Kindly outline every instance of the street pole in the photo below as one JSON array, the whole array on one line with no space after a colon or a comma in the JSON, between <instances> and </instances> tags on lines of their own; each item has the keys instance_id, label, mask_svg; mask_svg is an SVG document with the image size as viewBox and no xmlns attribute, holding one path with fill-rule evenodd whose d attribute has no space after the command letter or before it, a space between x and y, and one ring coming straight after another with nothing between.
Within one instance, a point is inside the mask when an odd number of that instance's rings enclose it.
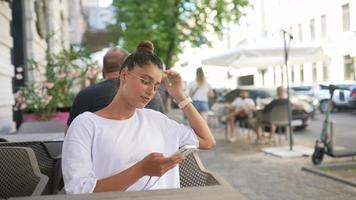
<instances>
[{"instance_id":1,"label":"street pole","mask_svg":"<svg viewBox=\"0 0 356 200\"><path fill-rule=\"evenodd\" d=\"M289 33L286 31L282 29L284 45L284 58L286 70L286 75L287 75L286 79L287 85L287 92L288 110L288 116L289 142L290 149L292 152L293 148L293 142L294 144L293 137L292 120L292 108L290 98L289 78L288 69L288 58L290 46L288 45L287 47L286 35L290 36L289 37L289 45L290 43L290 42L293 38L293 36Z\"/></svg>"}]
</instances>

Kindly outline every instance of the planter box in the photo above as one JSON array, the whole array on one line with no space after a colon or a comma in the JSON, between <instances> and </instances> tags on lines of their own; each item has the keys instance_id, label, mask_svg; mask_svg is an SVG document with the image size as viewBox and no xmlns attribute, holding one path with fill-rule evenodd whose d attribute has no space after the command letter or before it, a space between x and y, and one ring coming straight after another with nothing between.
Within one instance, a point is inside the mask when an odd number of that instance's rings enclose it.
<instances>
[{"instance_id":1,"label":"planter box","mask_svg":"<svg viewBox=\"0 0 356 200\"><path fill-rule=\"evenodd\" d=\"M54 121L61 122L66 124L69 117L69 112L57 112L53 114L50 120L50 121ZM36 115L34 114L24 114L23 117L23 122L27 122L40 121Z\"/></svg>"}]
</instances>

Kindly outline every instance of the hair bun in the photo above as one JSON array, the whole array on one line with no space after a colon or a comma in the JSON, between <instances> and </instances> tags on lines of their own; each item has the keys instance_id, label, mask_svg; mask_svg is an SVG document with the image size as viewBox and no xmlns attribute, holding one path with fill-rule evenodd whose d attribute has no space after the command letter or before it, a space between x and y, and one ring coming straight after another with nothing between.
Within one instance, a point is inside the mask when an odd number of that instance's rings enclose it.
<instances>
[{"instance_id":1,"label":"hair bun","mask_svg":"<svg viewBox=\"0 0 356 200\"><path fill-rule=\"evenodd\" d=\"M154 54L154 46L152 42L148 41L141 41L137 47L137 51L145 52L147 53Z\"/></svg>"}]
</instances>

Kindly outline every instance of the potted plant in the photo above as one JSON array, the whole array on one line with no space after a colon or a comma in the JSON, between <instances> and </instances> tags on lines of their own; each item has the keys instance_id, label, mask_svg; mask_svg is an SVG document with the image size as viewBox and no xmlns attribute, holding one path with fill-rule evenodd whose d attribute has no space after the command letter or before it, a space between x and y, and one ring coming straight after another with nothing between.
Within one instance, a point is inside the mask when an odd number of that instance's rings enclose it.
<instances>
[{"instance_id":1,"label":"potted plant","mask_svg":"<svg viewBox=\"0 0 356 200\"><path fill-rule=\"evenodd\" d=\"M25 86L18 88L18 89L15 95L15 104L14 109L24 110L24 112L30 114L24 117L24 121L33 120L49 120L57 117L57 120L65 121L68 114L56 113L56 112L70 107L74 99L75 95L82 87L87 86L86 82L93 83L96 79L99 72L96 63L91 60L88 52L84 49L79 49L75 50L64 50L57 54L47 54L47 63L43 64L34 60L29 61L29 69L36 78L35 80L26 82ZM24 69L16 69L16 71L21 71ZM14 76L18 79L23 77Z\"/></svg>"}]
</instances>

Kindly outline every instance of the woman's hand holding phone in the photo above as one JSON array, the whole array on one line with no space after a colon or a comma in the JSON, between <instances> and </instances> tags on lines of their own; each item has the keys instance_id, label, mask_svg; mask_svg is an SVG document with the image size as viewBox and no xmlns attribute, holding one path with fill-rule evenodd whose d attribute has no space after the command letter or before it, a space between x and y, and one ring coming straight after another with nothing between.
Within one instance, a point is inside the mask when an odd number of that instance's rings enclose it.
<instances>
[{"instance_id":1,"label":"woman's hand holding phone","mask_svg":"<svg viewBox=\"0 0 356 200\"><path fill-rule=\"evenodd\" d=\"M151 153L142 160L140 162L142 171L144 176L159 176L159 177L163 175L169 170L176 166L180 161L184 160L184 156L181 154L175 154L169 157L163 157L165 156L161 153Z\"/></svg>"}]
</instances>

